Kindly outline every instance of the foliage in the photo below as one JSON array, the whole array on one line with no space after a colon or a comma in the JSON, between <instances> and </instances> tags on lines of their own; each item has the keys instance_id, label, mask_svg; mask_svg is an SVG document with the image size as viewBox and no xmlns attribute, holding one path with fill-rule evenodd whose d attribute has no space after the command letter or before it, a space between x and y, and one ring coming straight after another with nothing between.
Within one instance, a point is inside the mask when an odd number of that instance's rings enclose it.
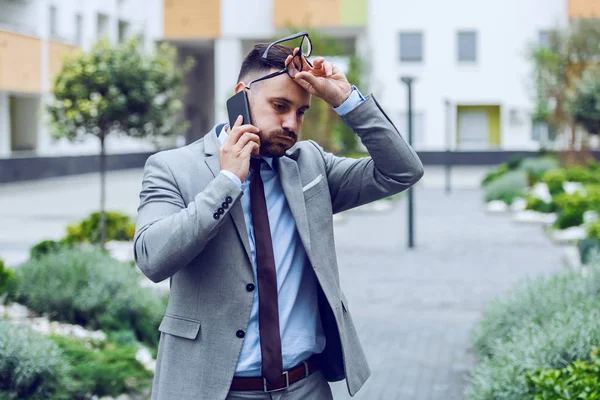
<instances>
[{"instance_id":1,"label":"foliage","mask_svg":"<svg viewBox=\"0 0 600 400\"><path fill-rule=\"evenodd\" d=\"M570 111L575 121L586 129L589 134L600 134L600 71L588 69L583 75L581 81L576 84L576 91L570 104Z\"/></svg>"},{"instance_id":2,"label":"foliage","mask_svg":"<svg viewBox=\"0 0 600 400\"><path fill-rule=\"evenodd\" d=\"M558 229L565 229L571 227L583 225L585 212L589 209L590 199L579 192L575 192L571 194L563 193L552 197L560 210L557 220L555 222L554 227Z\"/></svg>"},{"instance_id":3,"label":"foliage","mask_svg":"<svg viewBox=\"0 0 600 400\"><path fill-rule=\"evenodd\" d=\"M522 161L520 168L528 173L528 181L531 186L537 182L541 181L545 173L551 170L559 169L559 162L555 158L551 157L532 157L526 159Z\"/></svg>"},{"instance_id":4,"label":"foliage","mask_svg":"<svg viewBox=\"0 0 600 400\"><path fill-rule=\"evenodd\" d=\"M14 299L27 306L35 312L48 314L51 318L107 331L133 330L139 340L155 347L158 342L157 328L166 308L166 298L157 298L150 289L142 288L139 284L139 273L124 263L118 262L103 252L73 248L66 249L27 261L17 271Z\"/></svg>"},{"instance_id":5,"label":"foliage","mask_svg":"<svg viewBox=\"0 0 600 400\"><path fill-rule=\"evenodd\" d=\"M122 345L109 341L94 343L84 343L61 336L52 336L52 340L57 343L63 353L63 357L68 361L69 365L75 366L71 374L74 384L71 396L83 398L87 393L92 393L98 396L111 396L116 397L123 393L132 392L139 392L149 386L152 375L136 358L136 347L129 345Z\"/></svg>"},{"instance_id":6,"label":"foliage","mask_svg":"<svg viewBox=\"0 0 600 400\"><path fill-rule=\"evenodd\" d=\"M565 168L565 177L568 182L577 182L585 184L592 183L600 183L599 179L600 175L594 172L591 168L583 166L570 166Z\"/></svg>"},{"instance_id":7,"label":"foliage","mask_svg":"<svg viewBox=\"0 0 600 400\"><path fill-rule=\"evenodd\" d=\"M559 194L564 192L564 189L563 185L567 180L566 174L564 169L557 169L553 170L550 170L544 173L542 180L547 186L549 191L551 195Z\"/></svg>"},{"instance_id":8,"label":"foliage","mask_svg":"<svg viewBox=\"0 0 600 400\"><path fill-rule=\"evenodd\" d=\"M577 360L563 369L543 369L527 375L528 390L534 395L534 400L590 399L591 400L600 398L600 367L599 348L594 348L590 357L591 361Z\"/></svg>"},{"instance_id":9,"label":"foliage","mask_svg":"<svg viewBox=\"0 0 600 400\"><path fill-rule=\"evenodd\" d=\"M597 233L595 233L593 237L589 237L585 239L577 241L577 247L579 251L580 257L580 262L585 265L585 264L589 264L593 261L592 257L596 257L600 252L600 240L596 237Z\"/></svg>"},{"instance_id":10,"label":"foliage","mask_svg":"<svg viewBox=\"0 0 600 400\"><path fill-rule=\"evenodd\" d=\"M56 344L27 328L15 325L6 320L0 320L0 399L70 399L70 396L58 394L71 384L67 379L69 372L69 365L61 356L61 351Z\"/></svg>"},{"instance_id":11,"label":"foliage","mask_svg":"<svg viewBox=\"0 0 600 400\"><path fill-rule=\"evenodd\" d=\"M4 261L0 258L0 294L11 291L15 283L15 271L6 267L5 266Z\"/></svg>"},{"instance_id":12,"label":"foliage","mask_svg":"<svg viewBox=\"0 0 600 400\"><path fill-rule=\"evenodd\" d=\"M562 210L558 215L553 227L557 229L562 230L573 227L581 226L584 222L584 218L585 210L578 208L568 208Z\"/></svg>"},{"instance_id":13,"label":"foliage","mask_svg":"<svg viewBox=\"0 0 600 400\"><path fill-rule=\"evenodd\" d=\"M503 176L510 171L510 166L506 163L501 163L496 169L491 171L487 173L481 183L481 186L484 187L490 183L498 178Z\"/></svg>"},{"instance_id":14,"label":"foliage","mask_svg":"<svg viewBox=\"0 0 600 400\"><path fill-rule=\"evenodd\" d=\"M512 204L513 200L519 197L525 197L525 193L527 186L527 179L524 171L517 170L515 171L511 171L498 178L495 179L484 187L484 198L486 202L494 200L501 200L508 204Z\"/></svg>"},{"instance_id":15,"label":"foliage","mask_svg":"<svg viewBox=\"0 0 600 400\"><path fill-rule=\"evenodd\" d=\"M100 212L95 212L82 221L74 225L67 226L67 234L64 240L67 243L79 243L86 242L95 244L100 242ZM128 216L117 212L106 212L106 241L117 240L124 241L128 241L132 240L135 232L135 225Z\"/></svg>"},{"instance_id":16,"label":"foliage","mask_svg":"<svg viewBox=\"0 0 600 400\"><path fill-rule=\"evenodd\" d=\"M89 52L78 52L64 60L62 68L55 78L53 86L53 99L47 108L50 116L50 127L54 137L75 141L89 134L100 140L100 170L101 178L100 211L100 245L104 247L105 239L104 217L105 201L105 137L113 133L156 141L159 137L183 134L189 124L178 116L182 108L182 99L184 92L184 75L193 64L189 59L180 68L177 64L177 52L175 47L163 43L156 47L153 54L147 55L139 51L139 38L135 37L116 47L111 47L109 40L102 40L96 43Z\"/></svg>"},{"instance_id":17,"label":"foliage","mask_svg":"<svg viewBox=\"0 0 600 400\"><path fill-rule=\"evenodd\" d=\"M600 315L598 300L594 298L584 298L581 302L568 304L549 318L539 322L530 320L521 321L505 340L494 342L490 350L492 357L486 358L476 367L471 380L472 385L468 392L467 398L471 400L514 400L531 399L533 396L527 383L527 375L543 369L563 368L575 360L586 360L591 350L598 342L600 335ZM560 292L552 292L551 295L560 296Z\"/></svg>"},{"instance_id":18,"label":"foliage","mask_svg":"<svg viewBox=\"0 0 600 400\"><path fill-rule=\"evenodd\" d=\"M526 199L527 203L525 209L535 211L542 213L552 213L557 212L558 208L554 202L546 202L543 200L529 195Z\"/></svg>"},{"instance_id":19,"label":"foliage","mask_svg":"<svg viewBox=\"0 0 600 400\"><path fill-rule=\"evenodd\" d=\"M59 251L65 247L69 247L72 245L65 241L44 240L33 246L30 250L30 258L37 258L47 254Z\"/></svg>"}]
</instances>

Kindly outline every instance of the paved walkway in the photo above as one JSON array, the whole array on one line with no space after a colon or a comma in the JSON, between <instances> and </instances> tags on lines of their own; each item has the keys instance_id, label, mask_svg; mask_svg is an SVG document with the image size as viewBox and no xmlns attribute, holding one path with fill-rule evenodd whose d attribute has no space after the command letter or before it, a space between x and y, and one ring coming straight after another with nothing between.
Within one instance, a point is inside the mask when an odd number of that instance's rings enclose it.
<instances>
[{"instance_id":1,"label":"paved walkway","mask_svg":"<svg viewBox=\"0 0 600 400\"><path fill-rule=\"evenodd\" d=\"M461 400L467 371L474 361L469 349L469 335L485 304L493 297L526 276L548 273L562 268L562 251L550 243L538 226L516 225L505 215L489 215L484 212L480 192L474 188L483 172L475 170L464 171L452 180L456 189L449 197L443 191L443 170L428 167L426 176L415 191L416 209L416 250L406 250L406 196L395 203L391 210L380 212L367 208L347 212L344 219L336 225L336 240L342 284L373 373L355 399L376 400ZM0 186L0 256L13 265L26 257L28 248L42 239L63 237L66 224L76 222L97 208L99 195L97 175L86 175L34 182L27 182ZM141 170L132 170L108 174L108 208L135 215L141 181ZM349 399L344 382L332 384L336 399Z\"/></svg>"}]
</instances>

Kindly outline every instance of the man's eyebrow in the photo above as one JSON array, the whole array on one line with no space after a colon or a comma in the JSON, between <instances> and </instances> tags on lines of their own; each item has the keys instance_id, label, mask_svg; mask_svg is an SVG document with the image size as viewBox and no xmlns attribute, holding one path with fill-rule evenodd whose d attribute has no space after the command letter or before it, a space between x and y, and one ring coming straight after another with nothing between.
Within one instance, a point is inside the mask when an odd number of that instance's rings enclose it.
<instances>
[{"instance_id":1,"label":"man's eyebrow","mask_svg":"<svg viewBox=\"0 0 600 400\"><path fill-rule=\"evenodd\" d=\"M275 97L270 100L272 100L279 101L287 104L291 106L295 105L294 104L293 102L286 98L282 97ZM308 110L310 107L311 106L307 104L302 106L298 109L301 109Z\"/></svg>"}]
</instances>

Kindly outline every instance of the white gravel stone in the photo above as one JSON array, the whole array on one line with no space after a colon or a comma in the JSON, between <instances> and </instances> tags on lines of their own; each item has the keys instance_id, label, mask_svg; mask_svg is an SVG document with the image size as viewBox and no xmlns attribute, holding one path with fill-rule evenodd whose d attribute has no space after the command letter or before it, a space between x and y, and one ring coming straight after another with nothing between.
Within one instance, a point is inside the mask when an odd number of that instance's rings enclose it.
<instances>
[{"instance_id":1,"label":"white gravel stone","mask_svg":"<svg viewBox=\"0 0 600 400\"><path fill-rule=\"evenodd\" d=\"M515 222L526 223L535 223L542 224L546 225L554 223L557 217L556 213L541 213L536 211L530 210L524 210L516 213L513 218Z\"/></svg>"},{"instance_id":2,"label":"white gravel stone","mask_svg":"<svg viewBox=\"0 0 600 400\"><path fill-rule=\"evenodd\" d=\"M491 213L499 213L508 211L509 207L508 206L505 202L499 200L495 200L487 203L487 211Z\"/></svg>"}]
</instances>

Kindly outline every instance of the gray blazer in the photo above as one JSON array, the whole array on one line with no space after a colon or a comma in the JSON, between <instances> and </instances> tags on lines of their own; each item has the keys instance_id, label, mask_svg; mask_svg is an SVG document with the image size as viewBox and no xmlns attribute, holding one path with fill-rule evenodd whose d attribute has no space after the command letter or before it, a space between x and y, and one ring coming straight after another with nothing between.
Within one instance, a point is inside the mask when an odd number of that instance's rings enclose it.
<instances>
[{"instance_id":1,"label":"gray blazer","mask_svg":"<svg viewBox=\"0 0 600 400\"><path fill-rule=\"evenodd\" d=\"M237 337L236 332L247 328L253 297L245 288L248 283L254 282L248 239L240 198L242 191L226 176L220 173L216 127L202 139L181 148L160 152L149 157L145 166L134 243L135 260L143 273L155 283L169 278L171 287L168 307L159 329L161 333L152 392L152 399L169 400L226 399L244 340ZM282 186L310 263L319 283L319 306L327 343L321 358L321 368L328 381L346 380L350 395L354 395L371 374L350 315L351 309L340 287L334 240L332 215L403 191L418 181L423 174L423 166L415 152L403 139L374 98L370 96L360 105L342 118L360 137L372 157L359 160L341 158L325 152L315 141L300 141L277 161ZM217 220L215 213L228 199L232 203Z\"/></svg>"}]
</instances>

